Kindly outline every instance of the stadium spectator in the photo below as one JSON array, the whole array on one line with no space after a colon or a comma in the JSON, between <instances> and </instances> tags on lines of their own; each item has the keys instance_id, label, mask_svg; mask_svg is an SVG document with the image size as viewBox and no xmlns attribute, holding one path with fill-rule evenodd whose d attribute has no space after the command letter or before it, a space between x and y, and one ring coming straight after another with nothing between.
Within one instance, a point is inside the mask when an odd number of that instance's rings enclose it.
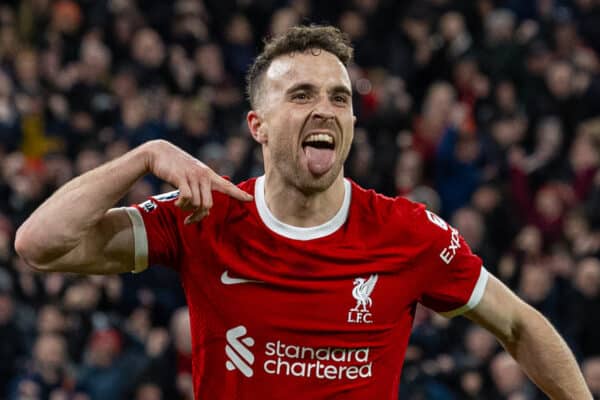
<instances>
[{"instance_id":1,"label":"stadium spectator","mask_svg":"<svg viewBox=\"0 0 600 400\"><path fill-rule=\"evenodd\" d=\"M69 380L73 379L68 370L68 364L66 342L65 338L60 335L54 334L42 334L36 340L33 346L31 362L24 373L15 377L11 383L7 394L9 399L33 398L40 399L49 398L52 392L68 386Z\"/></svg>"},{"instance_id":2,"label":"stadium spectator","mask_svg":"<svg viewBox=\"0 0 600 400\"><path fill-rule=\"evenodd\" d=\"M585 360L583 364L583 373L595 399L600 398L600 358L594 357Z\"/></svg>"}]
</instances>

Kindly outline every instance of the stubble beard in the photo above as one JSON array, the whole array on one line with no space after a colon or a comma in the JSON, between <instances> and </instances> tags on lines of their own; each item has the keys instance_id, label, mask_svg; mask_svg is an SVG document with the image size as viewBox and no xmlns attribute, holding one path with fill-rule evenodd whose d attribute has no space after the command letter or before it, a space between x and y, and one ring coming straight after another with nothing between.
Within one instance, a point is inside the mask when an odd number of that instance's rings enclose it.
<instances>
[{"instance_id":1,"label":"stubble beard","mask_svg":"<svg viewBox=\"0 0 600 400\"><path fill-rule=\"evenodd\" d=\"M286 185L292 187L304 195L309 196L317 194L326 191L335 181L342 170L343 160L337 158L330 170L319 176L314 175L300 164L297 154L291 160L289 154L283 151L279 151L272 155L274 166L280 173Z\"/></svg>"}]
</instances>

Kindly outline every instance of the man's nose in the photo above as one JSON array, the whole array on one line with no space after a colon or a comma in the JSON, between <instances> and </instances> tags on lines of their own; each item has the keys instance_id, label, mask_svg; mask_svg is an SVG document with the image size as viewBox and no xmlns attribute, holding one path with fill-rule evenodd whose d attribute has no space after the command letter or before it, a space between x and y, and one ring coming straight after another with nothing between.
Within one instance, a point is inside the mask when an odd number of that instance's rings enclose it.
<instances>
[{"instance_id":1,"label":"man's nose","mask_svg":"<svg viewBox=\"0 0 600 400\"><path fill-rule=\"evenodd\" d=\"M328 96L323 96L326 98L321 99L315 106L313 113L313 117L318 119L327 120L335 118L335 113L333 109L333 106L327 97Z\"/></svg>"}]
</instances>

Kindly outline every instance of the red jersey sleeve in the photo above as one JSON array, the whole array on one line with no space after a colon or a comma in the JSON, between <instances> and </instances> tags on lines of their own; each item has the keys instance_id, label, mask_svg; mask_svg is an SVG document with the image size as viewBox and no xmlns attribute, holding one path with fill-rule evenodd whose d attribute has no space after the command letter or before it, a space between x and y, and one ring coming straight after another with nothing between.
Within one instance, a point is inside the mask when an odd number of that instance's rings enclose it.
<instances>
[{"instance_id":1,"label":"red jersey sleeve","mask_svg":"<svg viewBox=\"0 0 600 400\"><path fill-rule=\"evenodd\" d=\"M488 277L488 272L482 265L481 259L473 254L466 242L456 229L441 218L420 204L413 209L414 222L413 226L417 231L416 236L425 243L415 260L423 271L421 276L422 294L420 300L422 304L447 317L453 317L461 314L475 307L480 301L484 292Z\"/></svg>"},{"instance_id":2,"label":"red jersey sleeve","mask_svg":"<svg viewBox=\"0 0 600 400\"><path fill-rule=\"evenodd\" d=\"M134 272L141 272L150 265L162 265L176 268L179 264L182 244L181 237L181 226L185 217L180 209L174 205L179 193L178 191L174 191L151 197L141 204L125 208L132 223L134 236L135 254L135 263Z\"/></svg>"}]
</instances>

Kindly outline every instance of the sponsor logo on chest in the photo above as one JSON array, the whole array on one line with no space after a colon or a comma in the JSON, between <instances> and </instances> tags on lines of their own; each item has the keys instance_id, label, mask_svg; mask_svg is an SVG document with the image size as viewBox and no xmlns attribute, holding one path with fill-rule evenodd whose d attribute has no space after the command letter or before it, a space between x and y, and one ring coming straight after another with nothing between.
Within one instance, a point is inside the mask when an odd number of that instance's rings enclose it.
<instances>
[{"instance_id":1,"label":"sponsor logo on chest","mask_svg":"<svg viewBox=\"0 0 600 400\"><path fill-rule=\"evenodd\" d=\"M225 347L225 352L227 356L226 366L227 370L231 371L238 369L245 377L252 377L254 372L253 373L252 365L254 362L254 356L250 349L250 347L254 346L254 338L247 336L247 331L245 326L240 325L227 331L226 336L227 343Z\"/></svg>"},{"instance_id":2,"label":"sponsor logo on chest","mask_svg":"<svg viewBox=\"0 0 600 400\"><path fill-rule=\"evenodd\" d=\"M261 370L268 375L287 376L328 380L353 380L369 378L373 377L373 363L370 358L370 347L352 348L324 347L314 347L288 343L278 340L265 342L263 353L264 360ZM255 340L249 336L246 327L241 324L226 331L226 344L225 349L226 359L225 366L228 371L238 371L247 378L252 378L255 374L255 356L253 352L255 345ZM261 367L257 366L260 372Z\"/></svg>"}]
</instances>

